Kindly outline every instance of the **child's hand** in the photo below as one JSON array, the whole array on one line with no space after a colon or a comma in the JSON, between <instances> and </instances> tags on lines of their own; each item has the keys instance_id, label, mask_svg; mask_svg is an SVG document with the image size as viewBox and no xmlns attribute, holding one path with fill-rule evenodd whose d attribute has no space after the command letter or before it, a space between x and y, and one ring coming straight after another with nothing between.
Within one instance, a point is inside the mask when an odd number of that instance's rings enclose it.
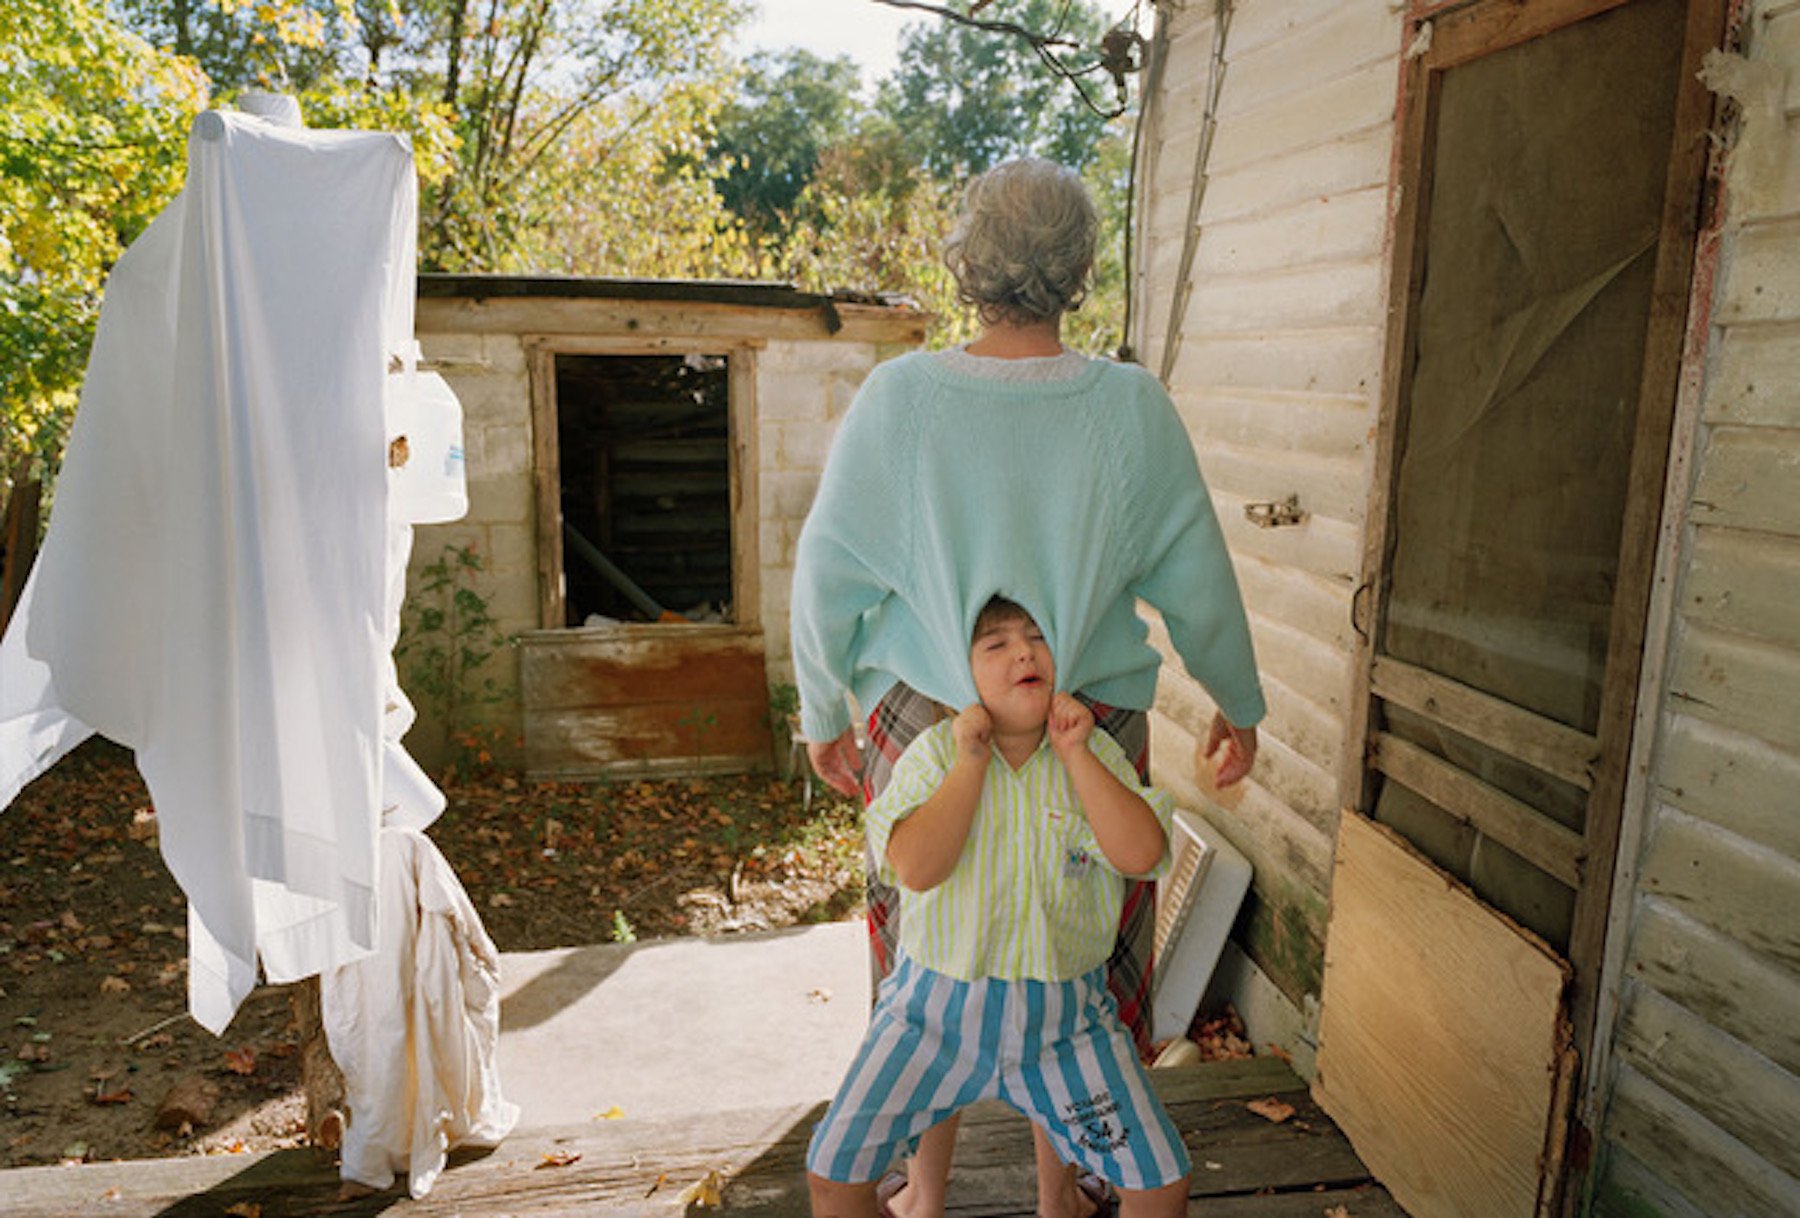
<instances>
[{"instance_id":1,"label":"child's hand","mask_svg":"<svg viewBox=\"0 0 1800 1218\"><path fill-rule=\"evenodd\" d=\"M953 739L956 746L958 758L983 763L989 759L991 752L992 722L988 711L977 701L957 715L952 725Z\"/></svg>"},{"instance_id":2,"label":"child's hand","mask_svg":"<svg viewBox=\"0 0 1800 1218\"><path fill-rule=\"evenodd\" d=\"M1094 726L1094 719L1090 710L1078 699L1066 692L1058 692L1053 699L1047 722L1047 731L1052 748L1059 758L1066 760L1069 755L1086 749L1087 742Z\"/></svg>"}]
</instances>

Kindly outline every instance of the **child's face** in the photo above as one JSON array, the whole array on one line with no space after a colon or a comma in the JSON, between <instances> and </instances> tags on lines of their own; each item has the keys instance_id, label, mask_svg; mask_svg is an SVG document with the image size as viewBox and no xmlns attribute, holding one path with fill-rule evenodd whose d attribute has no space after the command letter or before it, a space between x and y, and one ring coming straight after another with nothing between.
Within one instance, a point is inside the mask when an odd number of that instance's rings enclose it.
<instances>
[{"instance_id":1,"label":"child's face","mask_svg":"<svg viewBox=\"0 0 1800 1218\"><path fill-rule=\"evenodd\" d=\"M1035 622L1025 617L1014 617L989 625L976 636L971 651L971 666L978 696L998 729L1019 731L1042 727L1047 720L1054 690L1054 665L1049 648Z\"/></svg>"}]
</instances>

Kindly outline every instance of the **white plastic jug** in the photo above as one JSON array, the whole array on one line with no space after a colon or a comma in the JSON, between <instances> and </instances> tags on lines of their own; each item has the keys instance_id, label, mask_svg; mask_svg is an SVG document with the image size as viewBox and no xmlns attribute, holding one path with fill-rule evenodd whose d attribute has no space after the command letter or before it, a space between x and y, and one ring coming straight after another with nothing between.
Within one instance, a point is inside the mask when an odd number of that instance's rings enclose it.
<instances>
[{"instance_id":1,"label":"white plastic jug","mask_svg":"<svg viewBox=\"0 0 1800 1218\"><path fill-rule=\"evenodd\" d=\"M452 389L439 374L417 369L418 348L415 342L401 368L388 376L386 402L389 481L389 519L395 523L424 524L455 521L466 514L468 507L461 406Z\"/></svg>"}]
</instances>

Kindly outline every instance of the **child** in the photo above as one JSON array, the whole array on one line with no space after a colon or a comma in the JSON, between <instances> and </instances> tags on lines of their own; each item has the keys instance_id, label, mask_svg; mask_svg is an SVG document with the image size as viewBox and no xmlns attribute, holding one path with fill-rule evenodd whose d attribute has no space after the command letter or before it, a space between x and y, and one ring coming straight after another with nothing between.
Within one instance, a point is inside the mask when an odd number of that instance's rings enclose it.
<instances>
[{"instance_id":1,"label":"child","mask_svg":"<svg viewBox=\"0 0 1800 1218\"><path fill-rule=\"evenodd\" d=\"M1054 667L1045 639L1024 608L995 597L976 619L970 662L979 702L924 732L904 753L888 786L866 813L871 846L903 890L899 963L882 985L866 1039L810 1145L807 1163L815 1218L870 1218L877 1214L876 1183L889 1164L924 1133L979 1098L998 1096L1032 1118L1062 1157L1107 1179L1120 1191L1123 1218L1184 1215L1190 1163L1179 1137L1156 1098L1106 987L1104 964L1115 938L1125 876L1154 876L1167 867L1168 797L1139 785L1129 761L1075 697L1054 691Z\"/></svg>"}]
</instances>

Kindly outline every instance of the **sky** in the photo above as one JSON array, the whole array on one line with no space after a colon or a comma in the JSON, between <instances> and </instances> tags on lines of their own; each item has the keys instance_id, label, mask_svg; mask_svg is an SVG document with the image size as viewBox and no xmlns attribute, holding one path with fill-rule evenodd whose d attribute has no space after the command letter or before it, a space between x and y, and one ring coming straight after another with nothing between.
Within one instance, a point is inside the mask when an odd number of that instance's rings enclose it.
<instances>
[{"instance_id":1,"label":"sky","mask_svg":"<svg viewBox=\"0 0 1800 1218\"><path fill-rule=\"evenodd\" d=\"M924 12L898 9L870 0L757 0L763 15L748 29L748 42L756 48L775 49L798 46L825 57L848 54L862 66L865 84L870 84L888 74L895 65L901 29L911 22L942 20ZM1117 18L1131 9L1132 0L1097 0L1099 8Z\"/></svg>"}]
</instances>

